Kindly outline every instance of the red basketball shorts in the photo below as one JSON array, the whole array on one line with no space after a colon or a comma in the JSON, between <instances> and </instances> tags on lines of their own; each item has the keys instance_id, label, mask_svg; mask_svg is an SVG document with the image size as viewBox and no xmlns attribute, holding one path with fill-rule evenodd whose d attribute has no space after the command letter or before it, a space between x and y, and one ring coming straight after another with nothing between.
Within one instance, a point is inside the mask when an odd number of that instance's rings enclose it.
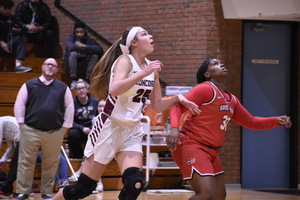
<instances>
[{"instance_id":1,"label":"red basketball shorts","mask_svg":"<svg viewBox=\"0 0 300 200\"><path fill-rule=\"evenodd\" d=\"M181 144L177 146L176 150L172 151L172 155L173 159L180 168L182 175L184 180L191 180L194 172L202 176L215 176L223 173L223 168L220 160L218 156L220 150L216 149L212 149L197 142L191 139L186 135L180 132L180 138Z\"/></svg>"}]
</instances>

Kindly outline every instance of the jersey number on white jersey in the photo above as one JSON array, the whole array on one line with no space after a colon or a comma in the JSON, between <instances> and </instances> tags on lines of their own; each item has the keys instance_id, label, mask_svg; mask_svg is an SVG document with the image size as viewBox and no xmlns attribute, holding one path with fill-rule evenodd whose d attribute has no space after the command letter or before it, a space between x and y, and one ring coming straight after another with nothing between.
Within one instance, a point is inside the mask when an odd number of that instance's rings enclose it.
<instances>
[{"instance_id":1,"label":"jersey number on white jersey","mask_svg":"<svg viewBox=\"0 0 300 200\"><path fill-rule=\"evenodd\" d=\"M151 90L140 89L136 91L137 95L133 97L132 101L136 103L138 103L142 102L143 104L147 101L146 100L149 96L152 90Z\"/></svg>"}]
</instances>

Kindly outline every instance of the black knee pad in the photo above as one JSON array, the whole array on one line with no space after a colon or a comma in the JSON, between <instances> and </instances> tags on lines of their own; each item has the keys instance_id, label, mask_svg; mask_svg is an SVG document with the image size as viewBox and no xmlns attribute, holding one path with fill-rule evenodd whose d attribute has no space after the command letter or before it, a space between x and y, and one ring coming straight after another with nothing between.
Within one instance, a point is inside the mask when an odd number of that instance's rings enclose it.
<instances>
[{"instance_id":1,"label":"black knee pad","mask_svg":"<svg viewBox=\"0 0 300 200\"><path fill-rule=\"evenodd\" d=\"M124 186L119 196L119 200L136 200L139 195L143 189L143 176L142 169L135 167L130 167L125 170L122 176L122 181L124 185ZM136 183L140 183L141 185L141 187L140 188L136 188L135 185Z\"/></svg>"},{"instance_id":2,"label":"black knee pad","mask_svg":"<svg viewBox=\"0 0 300 200\"><path fill-rule=\"evenodd\" d=\"M81 199L91 194L95 189L97 185L97 181L94 180L82 173L81 173L77 182L74 184L64 187L63 191L63 195L66 200L74 200Z\"/></svg>"}]
</instances>

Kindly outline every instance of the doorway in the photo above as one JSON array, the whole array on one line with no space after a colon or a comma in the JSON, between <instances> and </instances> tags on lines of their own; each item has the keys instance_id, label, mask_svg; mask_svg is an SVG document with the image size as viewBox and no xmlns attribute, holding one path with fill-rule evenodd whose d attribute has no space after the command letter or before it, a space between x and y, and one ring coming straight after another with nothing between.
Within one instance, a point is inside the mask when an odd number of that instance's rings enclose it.
<instances>
[{"instance_id":1,"label":"doorway","mask_svg":"<svg viewBox=\"0 0 300 200\"><path fill-rule=\"evenodd\" d=\"M291 79L291 58L292 26L290 23L270 22L244 21L243 41L243 74L242 101L245 108L254 116L268 117L269 116L277 116L285 114L290 115L290 103L291 93L290 89ZM289 130L282 126L276 128L267 130L252 130L242 127L242 188L288 188L290 185L290 150L289 145L290 141Z\"/></svg>"}]
</instances>

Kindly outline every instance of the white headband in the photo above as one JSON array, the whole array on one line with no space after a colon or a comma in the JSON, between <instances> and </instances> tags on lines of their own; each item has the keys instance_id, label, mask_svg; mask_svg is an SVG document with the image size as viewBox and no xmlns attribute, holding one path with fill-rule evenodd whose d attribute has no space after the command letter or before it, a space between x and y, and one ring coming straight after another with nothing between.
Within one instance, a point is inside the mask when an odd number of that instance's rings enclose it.
<instances>
[{"instance_id":1,"label":"white headband","mask_svg":"<svg viewBox=\"0 0 300 200\"><path fill-rule=\"evenodd\" d=\"M126 46L121 44L120 45L121 51L122 49L123 54L129 54L130 52L129 53L129 48L131 44L131 42L134 38L136 35L138 31L141 27L137 26L133 27L132 27L127 36L126 41Z\"/></svg>"}]
</instances>

